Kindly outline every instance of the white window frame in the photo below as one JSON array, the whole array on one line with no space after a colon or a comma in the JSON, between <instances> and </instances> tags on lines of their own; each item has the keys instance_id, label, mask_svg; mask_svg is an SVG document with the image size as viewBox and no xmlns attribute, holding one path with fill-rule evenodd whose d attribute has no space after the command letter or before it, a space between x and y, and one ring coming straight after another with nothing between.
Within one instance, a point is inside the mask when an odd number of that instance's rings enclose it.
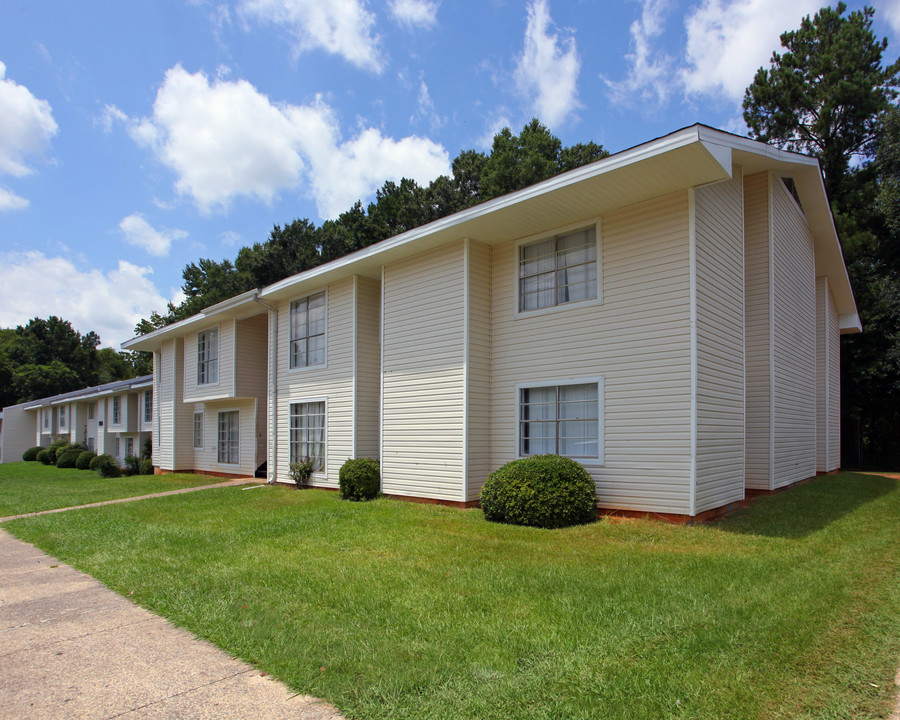
<instances>
[{"instance_id":1,"label":"white window frame","mask_svg":"<svg viewBox=\"0 0 900 720\"><path fill-rule=\"evenodd\" d=\"M48 430L50 429L50 419L52 410L50 408L46 408L42 410L42 418L43 422L42 425L43 429Z\"/></svg>"},{"instance_id":2,"label":"white window frame","mask_svg":"<svg viewBox=\"0 0 900 720\"><path fill-rule=\"evenodd\" d=\"M193 448L196 450L204 450L204 411L195 411L193 414ZM198 418L199 420L199 429L198 426Z\"/></svg>"},{"instance_id":3,"label":"white window frame","mask_svg":"<svg viewBox=\"0 0 900 720\"><path fill-rule=\"evenodd\" d=\"M134 437L125 437L125 455L122 457L134 456Z\"/></svg>"},{"instance_id":4,"label":"white window frame","mask_svg":"<svg viewBox=\"0 0 900 720\"><path fill-rule=\"evenodd\" d=\"M515 244L512 273L513 277L513 307L515 319L527 318L579 308L602 304L602 275L603 271L602 252L602 227L601 218L595 218L584 222L576 223L558 228L550 232L541 233L519 239ZM580 230L594 229L596 248L596 297L528 310L520 309L520 279L519 275L521 251L522 246L534 244L553 238Z\"/></svg>"},{"instance_id":5,"label":"white window frame","mask_svg":"<svg viewBox=\"0 0 900 720\"><path fill-rule=\"evenodd\" d=\"M95 451L95 439L93 436L89 436L86 441L87 449L91 451Z\"/></svg>"},{"instance_id":6,"label":"white window frame","mask_svg":"<svg viewBox=\"0 0 900 720\"><path fill-rule=\"evenodd\" d=\"M521 428L522 424L521 409L521 391L525 389L574 385L596 384L598 393L597 405L598 419L598 457L594 458L574 457L570 458L587 467L596 467L603 466L605 462L605 449L604 412L605 408L604 393L604 378L599 376L576 378L537 380L519 383L515 387L515 440L516 444L515 451L516 460L532 455L522 455L521 451L522 445Z\"/></svg>"},{"instance_id":7,"label":"white window frame","mask_svg":"<svg viewBox=\"0 0 900 720\"><path fill-rule=\"evenodd\" d=\"M121 425L121 395L115 395L112 399L112 407L111 412L112 416L111 423L113 425Z\"/></svg>"},{"instance_id":8,"label":"white window frame","mask_svg":"<svg viewBox=\"0 0 900 720\"><path fill-rule=\"evenodd\" d=\"M117 435L114 440L114 455L117 459L121 457L121 446L120 437Z\"/></svg>"},{"instance_id":9,"label":"white window frame","mask_svg":"<svg viewBox=\"0 0 900 720\"><path fill-rule=\"evenodd\" d=\"M216 463L220 465L236 466L240 465L241 419L241 411L237 408L218 410L216 417ZM236 426L237 439L236 440L236 459L232 461L230 455L230 450L225 453L230 458L224 461L220 459L222 455L221 443L222 443L220 426L221 422L221 415L234 413L237 417ZM229 438L228 443L232 442Z\"/></svg>"},{"instance_id":10,"label":"white window frame","mask_svg":"<svg viewBox=\"0 0 900 720\"><path fill-rule=\"evenodd\" d=\"M328 312L329 300L327 287L294 299L290 301L287 316L288 327L287 331L288 341L287 345L288 359L288 368L290 372L300 372L313 369L322 369L327 368L328 360ZM319 295L324 295L324 318L325 330L323 334L324 342L323 362L315 364L293 365L293 343L304 340L308 341L309 335L293 337L293 324L292 317L295 304L304 300L308 301Z\"/></svg>"},{"instance_id":11,"label":"white window frame","mask_svg":"<svg viewBox=\"0 0 900 720\"><path fill-rule=\"evenodd\" d=\"M59 430L66 428L67 424L67 419L66 406L64 405L58 407Z\"/></svg>"},{"instance_id":12,"label":"white window frame","mask_svg":"<svg viewBox=\"0 0 900 720\"><path fill-rule=\"evenodd\" d=\"M143 394L144 409L143 414L143 423L152 423L152 419L153 415L152 410L152 389L146 389Z\"/></svg>"},{"instance_id":13,"label":"white window frame","mask_svg":"<svg viewBox=\"0 0 900 720\"><path fill-rule=\"evenodd\" d=\"M291 422L294 406L315 403L322 403L324 416L323 419L323 451L322 466L314 471L314 475L321 477L327 475L328 461L328 401L326 397L315 397L311 398L293 398L289 401L288 410L288 457L289 463L295 462L293 451L293 444L291 436L292 431Z\"/></svg>"},{"instance_id":14,"label":"white window frame","mask_svg":"<svg viewBox=\"0 0 900 720\"><path fill-rule=\"evenodd\" d=\"M95 414L95 402L89 402L87 406L87 420L94 420Z\"/></svg>"},{"instance_id":15,"label":"white window frame","mask_svg":"<svg viewBox=\"0 0 900 720\"><path fill-rule=\"evenodd\" d=\"M197 386L211 386L218 385L219 380L218 365L220 345L219 341L220 337L219 325L197 332ZM201 353L201 339L204 335L207 339L203 341L203 353ZM207 348L214 349L213 357ZM214 337L215 343L209 341Z\"/></svg>"}]
</instances>

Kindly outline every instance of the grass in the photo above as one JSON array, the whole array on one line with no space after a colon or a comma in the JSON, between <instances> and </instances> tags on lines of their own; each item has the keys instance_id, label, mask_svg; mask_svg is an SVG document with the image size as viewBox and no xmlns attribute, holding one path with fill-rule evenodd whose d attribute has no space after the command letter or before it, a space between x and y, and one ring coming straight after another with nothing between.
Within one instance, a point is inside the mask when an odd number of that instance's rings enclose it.
<instances>
[{"instance_id":1,"label":"grass","mask_svg":"<svg viewBox=\"0 0 900 720\"><path fill-rule=\"evenodd\" d=\"M215 483L215 478L195 475L177 474L154 476L138 476L104 479L91 470L63 469L34 462L0 463L0 518L19 514L79 505Z\"/></svg>"},{"instance_id":2,"label":"grass","mask_svg":"<svg viewBox=\"0 0 900 720\"><path fill-rule=\"evenodd\" d=\"M143 605L287 682L298 691L328 699L350 718L529 718L791 718L873 718L887 716L900 649L900 482L882 477L844 474L822 478L782 494L761 499L738 515L714 525L690 528L645 521L605 521L555 532L486 523L479 512L384 500L351 504L328 492L275 487L218 490L8 522L4 528L94 576Z\"/></svg>"}]
</instances>

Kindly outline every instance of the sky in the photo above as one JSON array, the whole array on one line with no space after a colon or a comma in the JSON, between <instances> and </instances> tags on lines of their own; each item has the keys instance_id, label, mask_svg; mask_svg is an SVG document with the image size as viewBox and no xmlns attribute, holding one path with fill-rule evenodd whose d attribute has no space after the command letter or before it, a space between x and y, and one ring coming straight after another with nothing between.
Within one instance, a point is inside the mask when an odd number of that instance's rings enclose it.
<instances>
[{"instance_id":1,"label":"sky","mask_svg":"<svg viewBox=\"0 0 900 720\"><path fill-rule=\"evenodd\" d=\"M567 145L592 140L614 153L697 122L746 135L740 108L745 87L779 47L779 35L819 9L822 0L627 0L620 2L581 0L384 0L131 0L127 2L4 0L0 19L0 327L16 327L34 317L61 316L81 332L96 331L104 346L118 347L142 317L181 299L182 269L200 258L233 259L241 246L265 241L273 226L306 217L317 223L336 216L360 199L366 204L385 181L410 177L422 184L449 172L451 160L465 149L489 150L493 134L506 125L516 133L535 116ZM875 32L889 39L886 62L896 60L900 46L900 0L876 0Z\"/></svg>"}]
</instances>

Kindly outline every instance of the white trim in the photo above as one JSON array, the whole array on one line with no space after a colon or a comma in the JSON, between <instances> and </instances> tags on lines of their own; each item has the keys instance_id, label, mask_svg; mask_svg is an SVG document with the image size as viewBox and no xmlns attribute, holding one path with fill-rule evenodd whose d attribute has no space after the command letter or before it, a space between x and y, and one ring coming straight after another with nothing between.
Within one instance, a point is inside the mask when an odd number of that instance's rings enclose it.
<instances>
[{"instance_id":1,"label":"white trim","mask_svg":"<svg viewBox=\"0 0 900 720\"><path fill-rule=\"evenodd\" d=\"M287 321L287 331L288 340L286 344L287 352L287 369L288 373L300 373L312 370L322 370L327 369L328 365L329 323L329 311L330 295L328 291L328 284L324 288L316 290L312 292L292 298L287 301L288 306ZM305 299L309 298L324 292L325 298L325 331L324 362L320 364L291 367L292 320L291 316L293 303Z\"/></svg>"},{"instance_id":2,"label":"white trim","mask_svg":"<svg viewBox=\"0 0 900 720\"><path fill-rule=\"evenodd\" d=\"M690 466L689 489L689 515L693 517L696 513L698 418L698 354L699 356L697 329L698 318L697 305L697 260L696 237L696 204L695 189L688 188L689 234L689 285L690 307L690 380L691 385L690 400Z\"/></svg>"},{"instance_id":3,"label":"white trim","mask_svg":"<svg viewBox=\"0 0 900 720\"><path fill-rule=\"evenodd\" d=\"M767 222L768 246L767 270L768 278L768 312L769 330L768 334L769 356L769 393L770 397L769 410L769 465L768 478L769 490L775 490L775 402L776 398L775 377L775 285L774 262L774 199L772 191L772 170L767 172L766 192L768 216Z\"/></svg>"},{"instance_id":4,"label":"white trim","mask_svg":"<svg viewBox=\"0 0 900 720\"><path fill-rule=\"evenodd\" d=\"M385 318L385 266L381 265L380 299L379 346L379 423L379 462L381 470L381 477L379 490L383 492L385 471L384 440L384 340Z\"/></svg>"},{"instance_id":5,"label":"white trim","mask_svg":"<svg viewBox=\"0 0 900 720\"><path fill-rule=\"evenodd\" d=\"M589 219L559 227L549 232L538 233L519 239L515 242L513 274L513 285L514 319L518 320L558 312L602 304L602 259L601 246L602 216ZM593 226L595 233L596 255L596 297L529 310L520 310L520 284L519 279L520 247L556 237L577 230L587 229Z\"/></svg>"},{"instance_id":6,"label":"white trim","mask_svg":"<svg viewBox=\"0 0 900 720\"><path fill-rule=\"evenodd\" d=\"M317 478L319 482L328 482L328 463L329 441L328 433L329 425L328 418L329 402L327 396L316 396L312 397L289 397L287 404L287 421L288 441L287 466L290 467L291 459L291 439L290 435L291 429L290 423L291 413L291 406L295 404L323 403L324 407L323 432L324 443L323 458L323 466L322 470L312 473L310 480Z\"/></svg>"},{"instance_id":7,"label":"white trim","mask_svg":"<svg viewBox=\"0 0 900 720\"><path fill-rule=\"evenodd\" d=\"M221 369L220 364L221 356L219 351L221 347L221 328L219 323L198 330L192 335L193 343L193 355L194 359L192 388L197 389L213 387L218 387L220 383L221 373ZM216 329L216 338L217 346L216 350L217 374L217 378L215 382L199 383L199 334L212 330ZM185 369L183 381L184 386L183 391L183 396L188 396L188 392L186 368L187 363L185 361ZM227 393L221 397L228 397ZM177 364L177 356L175 361Z\"/></svg>"},{"instance_id":8,"label":"white trim","mask_svg":"<svg viewBox=\"0 0 900 720\"><path fill-rule=\"evenodd\" d=\"M463 378L462 401L463 405L462 470L462 502L468 502L469 468L469 457L468 436L470 411L469 404L469 392L470 370L469 358L470 346L470 316L471 310L470 287L470 240L467 236L463 241L463 368Z\"/></svg>"},{"instance_id":9,"label":"white trim","mask_svg":"<svg viewBox=\"0 0 900 720\"><path fill-rule=\"evenodd\" d=\"M352 424L351 435L351 446L352 458L357 458L357 442L358 418L357 414L358 402L358 375L359 371L358 358L358 312L359 298L358 275L353 275L353 286L351 316L352 327L351 340L352 377L351 420Z\"/></svg>"},{"instance_id":10,"label":"white trim","mask_svg":"<svg viewBox=\"0 0 900 720\"><path fill-rule=\"evenodd\" d=\"M605 466L605 377L600 375L591 377L556 379L537 379L516 383L515 388L514 408L515 414L515 459L521 459L528 456L521 455L521 390L538 387L548 387L568 385L597 384L598 393L598 458L571 458L587 468L597 468Z\"/></svg>"},{"instance_id":11,"label":"white trim","mask_svg":"<svg viewBox=\"0 0 900 720\"><path fill-rule=\"evenodd\" d=\"M238 341L238 322L237 318L232 318L232 331L233 335L232 342L232 366L231 396L237 397L237 363Z\"/></svg>"},{"instance_id":12,"label":"white trim","mask_svg":"<svg viewBox=\"0 0 900 720\"><path fill-rule=\"evenodd\" d=\"M192 425L192 435L193 433L192 442L193 450L204 450L205 448L204 436L205 430L205 409L196 410L196 408L193 412ZM200 430L200 446L195 445L197 441L196 428L196 419L199 415L201 419Z\"/></svg>"},{"instance_id":13,"label":"white trim","mask_svg":"<svg viewBox=\"0 0 900 720\"><path fill-rule=\"evenodd\" d=\"M241 449L242 435L241 429L242 423L241 407L223 407L214 409L215 414L216 412L214 429L215 433L215 454L211 464L230 468L240 467L242 455ZM230 413L233 412L238 412L238 418L237 424L238 436L237 446L238 452L238 461L234 463L219 462L218 458L219 454L219 433L218 425L219 415L223 413Z\"/></svg>"}]
</instances>

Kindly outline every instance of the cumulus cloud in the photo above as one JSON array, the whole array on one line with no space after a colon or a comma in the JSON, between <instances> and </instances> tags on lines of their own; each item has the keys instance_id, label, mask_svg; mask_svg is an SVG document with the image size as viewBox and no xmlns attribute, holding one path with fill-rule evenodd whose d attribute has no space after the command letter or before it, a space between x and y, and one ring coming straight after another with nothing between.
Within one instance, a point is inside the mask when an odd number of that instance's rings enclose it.
<instances>
[{"instance_id":1,"label":"cumulus cloud","mask_svg":"<svg viewBox=\"0 0 900 720\"><path fill-rule=\"evenodd\" d=\"M514 76L519 91L529 101L536 116L551 128L563 124L573 112L580 107L576 87L581 64L578 55L575 39L569 30L564 38L551 30L553 24L547 0L534 0L528 7L528 15L523 52L518 58Z\"/></svg>"},{"instance_id":2,"label":"cumulus cloud","mask_svg":"<svg viewBox=\"0 0 900 720\"><path fill-rule=\"evenodd\" d=\"M122 219L118 226L128 243L142 248L152 255L160 257L168 255L172 242L187 237L188 233L181 230L156 230L148 223L140 213L134 213Z\"/></svg>"},{"instance_id":3,"label":"cumulus cloud","mask_svg":"<svg viewBox=\"0 0 900 720\"><path fill-rule=\"evenodd\" d=\"M395 21L411 30L415 28L430 28L435 26L437 21L436 17L439 3L426 0L391 0L388 5L391 14Z\"/></svg>"},{"instance_id":4,"label":"cumulus cloud","mask_svg":"<svg viewBox=\"0 0 900 720\"><path fill-rule=\"evenodd\" d=\"M93 330L99 334L104 345L116 345L133 336L133 328L140 319L149 315L152 310L162 310L167 304L150 279L152 268L139 266L125 261L119 261L117 268L104 273L98 270L81 270L66 257L48 257L37 251L0 253L0 284L5 290L0 296L0 327L12 327L25 323L33 317L61 316L82 332Z\"/></svg>"},{"instance_id":5,"label":"cumulus cloud","mask_svg":"<svg viewBox=\"0 0 900 720\"><path fill-rule=\"evenodd\" d=\"M880 16L885 19L895 33L900 32L900 0L883 0L874 3Z\"/></svg>"},{"instance_id":6,"label":"cumulus cloud","mask_svg":"<svg viewBox=\"0 0 900 720\"><path fill-rule=\"evenodd\" d=\"M739 102L758 68L767 65L773 51L780 49L780 34L786 30L798 28L803 17L816 12L821 5L820 0L799 0L789 3L778 0L704 0L685 20L687 36L686 49L686 66L681 73L681 80L687 95L720 95Z\"/></svg>"},{"instance_id":7,"label":"cumulus cloud","mask_svg":"<svg viewBox=\"0 0 900 720\"><path fill-rule=\"evenodd\" d=\"M322 49L329 53L338 55L357 67L379 73L384 69L384 62L381 54L379 37L373 34L375 18L366 8L363 0L332 0L325 2L318 0L242 0L239 6L240 13L246 18L282 26L293 35L295 56L312 49Z\"/></svg>"},{"instance_id":8,"label":"cumulus cloud","mask_svg":"<svg viewBox=\"0 0 900 720\"><path fill-rule=\"evenodd\" d=\"M320 97L310 105L275 104L245 80L210 80L202 73L190 74L178 65L168 71L154 103L152 116L128 121L128 131L136 142L151 149L159 160L176 173L176 192L192 198L203 213L226 208L235 197L248 196L270 203L281 190L301 190L305 178L322 218L334 217L358 199L371 195L384 180L408 177L425 184L438 175L449 171L449 156L443 147L426 138L414 136L393 140L374 128L361 129L356 137L342 142L339 120L332 110Z\"/></svg>"},{"instance_id":9,"label":"cumulus cloud","mask_svg":"<svg viewBox=\"0 0 900 720\"><path fill-rule=\"evenodd\" d=\"M28 163L28 157L43 154L58 131L58 127L53 117L50 104L45 100L38 99L26 87L6 78L6 65L0 61L0 175L10 175L14 177L22 177L32 173L33 169ZM28 201L5 188L0 187L0 211L22 209L28 205Z\"/></svg>"},{"instance_id":10,"label":"cumulus cloud","mask_svg":"<svg viewBox=\"0 0 900 720\"><path fill-rule=\"evenodd\" d=\"M630 29L632 52L626 55L626 60L629 66L628 76L622 81L612 81L602 76L610 91L611 98L614 103L622 105L632 105L638 101L654 101L661 104L666 101L673 86L672 79L673 63L672 58L654 47L654 41L663 33L665 16L669 0L645 0L640 17L633 22Z\"/></svg>"}]
</instances>

